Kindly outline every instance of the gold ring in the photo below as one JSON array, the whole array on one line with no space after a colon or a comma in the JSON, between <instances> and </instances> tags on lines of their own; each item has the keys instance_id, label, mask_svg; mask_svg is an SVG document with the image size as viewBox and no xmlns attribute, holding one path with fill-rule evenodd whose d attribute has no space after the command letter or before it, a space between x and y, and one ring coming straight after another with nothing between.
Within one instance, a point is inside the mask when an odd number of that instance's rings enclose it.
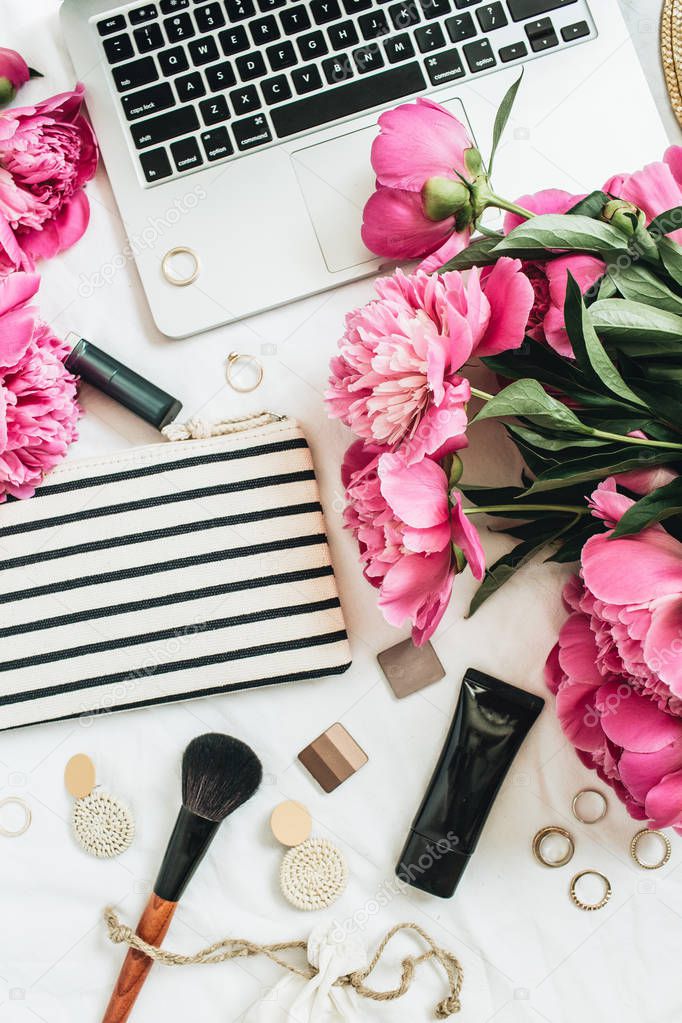
<instances>
[{"instance_id":1,"label":"gold ring","mask_svg":"<svg viewBox=\"0 0 682 1023\"><path fill-rule=\"evenodd\" d=\"M200 263L199 258L195 252L191 248L184 246L176 246L164 254L161 266L163 275L168 283L174 286L181 287L189 285L195 281L199 275L200 271ZM193 260L194 266L193 270L185 277L179 277L170 271L169 263L176 255L187 255Z\"/></svg>"},{"instance_id":2,"label":"gold ring","mask_svg":"<svg viewBox=\"0 0 682 1023\"><path fill-rule=\"evenodd\" d=\"M578 792L573 798L571 806L573 815L580 823L587 824L593 824L603 819L606 814L608 806L607 799L601 791L589 787ZM602 804L601 812L597 816L589 818L580 815L579 810L579 800L586 795L595 795L601 800Z\"/></svg>"},{"instance_id":3,"label":"gold ring","mask_svg":"<svg viewBox=\"0 0 682 1023\"><path fill-rule=\"evenodd\" d=\"M242 393L247 393L256 389L261 383L263 379L263 368L260 362L252 355L233 352L227 356L226 373L226 378L229 385L236 391ZM256 378L254 383L245 386L237 384L233 375L240 363L255 367L256 373Z\"/></svg>"},{"instance_id":4,"label":"gold ring","mask_svg":"<svg viewBox=\"0 0 682 1023\"><path fill-rule=\"evenodd\" d=\"M631 841L630 850L632 857L641 868L649 870L654 870L662 867L670 860L672 848L670 841L667 836L657 830L644 828L637 832ZM661 859L655 863L646 863L639 858L638 851L638 845L644 835L653 835L660 839L663 846L662 855Z\"/></svg>"},{"instance_id":5,"label":"gold ring","mask_svg":"<svg viewBox=\"0 0 682 1023\"><path fill-rule=\"evenodd\" d=\"M0 808L9 805L18 805L23 809L25 816L23 824L17 830L10 830L0 824L0 835L4 837L13 838L24 834L30 826L32 819L31 809L25 801L18 797L11 796L0 800Z\"/></svg>"},{"instance_id":6,"label":"gold ring","mask_svg":"<svg viewBox=\"0 0 682 1023\"><path fill-rule=\"evenodd\" d=\"M539 830L533 838L532 847L533 854L538 862L548 867L552 868L564 866L572 859L575 849L574 841L570 832L563 828L558 826L546 826ZM566 840L568 844L568 848L565 854L558 859L552 860L548 859L543 853L542 846L545 840L552 835L557 835Z\"/></svg>"},{"instance_id":7,"label":"gold ring","mask_svg":"<svg viewBox=\"0 0 682 1023\"><path fill-rule=\"evenodd\" d=\"M606 876L599 871L588 869L578 873L572 878L570 886L570 896L575 905L580 909L586 911L594 911L604 907L610 899L612 892L611 884ZM603 882L605 889L605 893L600 901L592 904L583 902L578 896L576 890L577 883L585 876L593 876L598 878Z\"/></svg>"}]
</instances>

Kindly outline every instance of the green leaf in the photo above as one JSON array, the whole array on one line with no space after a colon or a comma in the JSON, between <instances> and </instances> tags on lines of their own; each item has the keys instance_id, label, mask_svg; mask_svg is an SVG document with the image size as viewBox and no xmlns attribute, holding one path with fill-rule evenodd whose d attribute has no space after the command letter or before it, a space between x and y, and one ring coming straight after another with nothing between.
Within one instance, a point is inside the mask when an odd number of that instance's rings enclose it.
<instances>
[{"instance_id":1,"label":"green leaf","mask_svg":"<svg viewBox=\"0 0 682 1023\"><path fill-rule=\"evenodd\" d=\"M653 235L660 233L664 235L676 230L682 228L682 205L671 209L660 214L651 221L648 228L649 232Z\"/></svg>"},{"instance_id":2,"label":"green leaf","mask_svg":"<svg viewBox=\"0 0 682 1023\"><path fill-rule=\"evenodd\" d=\"M608 356L591 323L591 313L586 308L579 288L570 271L567 275L567 289L564 310L566 328L578 363L585 372L595 380L599 382L610 392L618 398L639 407L646 408L645 402L632 391Z\"/></svg>"},{"instance_id":3,"label":"green leaf","mask_svg":"<svg viewBox=\"0 0 682 1023\"><path fill-rule=\"evenodd\" d=\"M537 520L533 523L534 531L533 538L520 543L509 552L498 559L493 565L486 569L485 577L475 593L470 605L467 616L471 616L525 564L544 547L556 540L568 527L565 518L561 523L552 518L547 521Z\"/></svg>"},{"instance_id":4,"label":"green leaf","mask_svg":"<svg viewBox=\"0 0 682 1023\"><path fill-rule=\"evenodd\" d=\"M573 486L593 480L601 480L608 476L634 469L642 468L643 462L642 452L634 450L633 445L617 445L612 449L596 453L588 457L565 462L540 474L528 490L525 496L533 495L569 485ZM674 461L674 454L669 451L649 449L646 456L646 465L654 465L669 464Z\"/></svg>"},{"instance_id":5,"label":"green leaf","mask_svg":"<svg viewBox=\"0 0 682 1023\"><path fill-rule=\"evenodd\" d=\"M552 251L577 250L588 253L601 254L627 251L627 238L611 225L580 215L566 215L548 214L534 217L518 226L498 243L494 251L499 255L547 258Z\"/></svg>"},{"instance_id":6,"label":"green leaf","mask_svg":"<svg viewBox=\"0 0 682 1023\"><path fill-rule=\"evenodd\" d=\"M506 430L513 438L521 441L542 451L558 452L574 448L596 448L604 446L606 442L602 439L589 436L576 436L561 434L555 434L545 431L541 432L513 424L506 424Z\"/></svg>"},{"instance_id":7,"label":"green leaf","mask_svg":"<svg viewBox=\"0 0 682 1023\"><path fill-rule=\"evenodd\" d=\"M668 273L675 283L682 286L682 247L670 239L664 237L658 243L658 251L664 266Z\"/></svg>"},{"instance_id":8,"label":"green leaf","mask_svg":"<svg viewBox=\"0 0 682 1023\"><path fill-rule=\"evenodd\" d=\"M477 238L467 247L450 260L441 268L441 272L466 270L476 266L493 265L497 260L497 256L492 255L493 250L502 236L499 232L494 235Z\"/></svg>"},{"instance_id":9,"label":"green leaf","mask_svg":"<svg viewBox=\"0 0 682 1023\"><path fill-rule=\"evenodd\" d=\"M622 299L596 301L590 308L590 319L599 336L609 342L622 340L633 341L666 342L673 338L682 339L682 316L639 302Z\"/></svg>"},{"instance_id":10,"label":"green leaf","mask_svg":"<svg viewBox=\"0 0 682 1023\"><path fill-rule=\"evenodd\" d=\"M567 211L567 215L575 216L580 215L595 218L599 217L605 205L610 201L610 197L604 192L600 190L596 190L585 197Z\"/></svg>"},{"instance_id":11,"label":"green leaf","mask_svg":"<svg viewBox=\"0 0 682 1023\"><path fill-rule=\"evenodd\" d=\"M510 416L522 416L537 425L553 427L580 433L590 433L589 429L584 426L573 412L565 405L548 394L537 380L529 378L519 380L509 385L487 402L475 418L474 422L486 419Z\"/></svg>"},{"instance_id":12,"label":"green leaf","mask_svg":"<svg viewBox=\"0 0 682 1023\"><path fill-rule=\"evenodd\" d=\"M555 552L546 559L546 561L562 564L569 564L580 560L582 549L585 543L591 536L603 531L603 522L592 517L583 519L562 537L562 543Z\"/></svg>"},{"instance_id":13,"label":"green leaf","mask_svg":"<svg viewBox=\"0 0 682 1023\"><path fill-rule=\"evenodd\" d=\"M514 104L519 87L523 78L524 70L522 69L518 78L507 91L500 104L495 119L492 137L492 145L488 165L488 175L491 176L494 159L498 146L506 126Z\"/></svg>"},{"instance_id":14,"label":"green leaf","mask_svg":"<svg viewBox=\"0 0 682 1023\"><path fill-rule=\"evenodd\" d=\"M609 267L608 275L625 299L655 307L678 315L682 314L682 298L677 295L661 280L645 267L632 263L627 266Z\"/></svg>"},{"instance_id":15,"label":"green leaf","mask_svg":"<svg viewBox=\"0 0 682 1023\"><path fill-rule=\"evenodd\" d=\"M653 492L643 497L628 509L622 517L612 535L613 538L634 534L639 532L646 527L682 513L682 477L678 477L667 485L656 488Z\"/></svg>"}]
</instances>

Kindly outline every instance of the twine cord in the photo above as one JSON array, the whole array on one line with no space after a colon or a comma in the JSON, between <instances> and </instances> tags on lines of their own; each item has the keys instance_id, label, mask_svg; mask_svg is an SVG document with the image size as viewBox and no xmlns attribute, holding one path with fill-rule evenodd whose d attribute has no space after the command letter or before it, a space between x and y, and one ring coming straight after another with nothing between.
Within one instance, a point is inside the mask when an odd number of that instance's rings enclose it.
<instances>
[{"instance_id":1,"label":"twine cord","mask_svg":"<svg viewBox=\"0 0 682 1023\"><path fill-rule=\"evenodd\" d=\"M394 926L381 941L367 967L339 978L335 983L340 986L351 986L360 997L379 1002L393 1001L403 996L410 989L417 967L433 959L441 966L447 977L449 993L435 1008L435 1019L445 1019L460 1011L460 996L463 978L462 968L455 955L442 948L416 923L403 923ZM306 951L308 942L301 940L268 944L261 944L242 939L225 938L191 955L175 953L149 944L143 940L128 926L122 923L112 907L108 907L104 913L109 939L116 944L124 944L142 953L156 962L169 966L216 964L236 959L262 955L278 966L305 980L311 980L317 972L313 967L301 968L287 961L280 953ZM380 961L387 946L394 937L404 931L413 931L428 948L417 956L407 956L402 960L400 983L393 989L380 991L367 986L365 982Z\"/></svg>"},{"instance_id":2,"label":"twine cord","mask_svg":"<svg viewBox=\"0 0 682 1023\"><path fill-rule=\"evenodd\" d=\"M243 432L247 430L281 421L284 417L268 411L263 411L229 419L225 419L215 422L207 421L197 417L192 418L184 422L171 422L161 431L168 441L201 440Z\"/></svg>"}]
</instances>

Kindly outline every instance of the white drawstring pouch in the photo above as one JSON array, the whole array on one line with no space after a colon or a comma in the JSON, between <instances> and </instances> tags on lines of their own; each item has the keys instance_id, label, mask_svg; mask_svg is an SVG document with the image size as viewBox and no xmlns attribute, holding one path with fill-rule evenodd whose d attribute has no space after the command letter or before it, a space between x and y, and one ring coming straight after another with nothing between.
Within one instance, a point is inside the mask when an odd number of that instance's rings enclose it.
<instances>
[{"instance_id":1,"label":"white drawstring pouch","mask_svg":"<svg viewBox=\"0 0 682 1023\"><path fill-rule=\"evenodd\" d=\"M318 972L309 980L292 973L284 978L265 996L247 1012L244 1023L361 1023L357 994L351 986L333 986L338 978L367 968L367 950L360 941L345 937L341 941L334 937L335 925L322 924L313 931L308 941L307 952L309 962Z\"/></svg>"}]
</instances>

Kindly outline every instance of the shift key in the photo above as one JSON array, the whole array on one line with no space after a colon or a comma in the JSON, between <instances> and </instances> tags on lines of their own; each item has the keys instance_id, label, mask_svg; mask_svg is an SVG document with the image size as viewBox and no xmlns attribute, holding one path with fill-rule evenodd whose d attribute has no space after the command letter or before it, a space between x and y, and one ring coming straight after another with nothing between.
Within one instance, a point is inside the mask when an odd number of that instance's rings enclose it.
<instances>
[{"instance_id":1,"label":"shift key","mask_svg":"<svg viewBox=\"0 0 682 1023\"><path fill-rule=\"evenodd\" d=\"M517 22L528 19L538 17L539 15L547 13L567 7L577 2L577 0L508 0L509 7L513 20Z\"/></svg>"},{"instance_id":2,"label":"shift key","mask_svg":"<svg viewBox=\"0 0 682 1023\"><path fill-rule=\"evenodd\" d=\"M184 106L162 115L132 124L131 132L136 148L141 149L190 133L198 129L199 123L198 117L193 107L189 106Z\"/></svg>"}]
</instances>

